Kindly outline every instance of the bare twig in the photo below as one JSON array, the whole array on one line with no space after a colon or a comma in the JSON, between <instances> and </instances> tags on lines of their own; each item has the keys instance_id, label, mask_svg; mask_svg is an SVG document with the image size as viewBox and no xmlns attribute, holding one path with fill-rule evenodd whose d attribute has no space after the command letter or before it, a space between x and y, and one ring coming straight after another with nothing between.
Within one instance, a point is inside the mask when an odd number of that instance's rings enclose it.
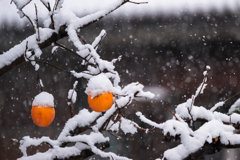
<instances>
[{"instance_id":1,"label":"bare twig","mask_svg":"<svg viewBox=\"0 0 240 160\"><path fill-rule=\"evenodd\" d=\"M44 1L40 0L45 7L49 10L48 6L44 3L42 2Z\"/></svg>"},{"instance_id":2,"label":"bare twig","mask_svg":"<svg viewBox=\"0 0 240 160\"><path fill-rule=\"evenodd\" d=\"M53 17L53 13L51 13L51 7L49 2L48 1L47 5L41 1L43 5L47 8L50 14L50 17L52 25L52 29L56 29L55 28Z\"/></svg>"},{"instance_id":3,"label":"bare twig","mask_svg":"<svg viewBox=\"0 0 240 160\"><path fill-rule=\"evenodd\" d=\"M23 7L19 9L21 10L31 2L33 0L29 0L26 4L22 6ZM13 0L11 1L11 5L12 3Z\"/></svg>"},{"instance_id":4,"label":"bare twig","mask_svg":"<svg viewBox=\"0 0 240 160\"><path fill-rule=\"evenodd\" d=\"M39 30L38 17L38 12L36 4L34 4L35 6L36 18L35 22L36 20L36 29L35 29L38 36L37 41L40 41L40 35Z\"/></svg>"},{"instance_id":5,"label":"bare twig","mask_svg":"<svg viewBox=\"0 0 240 160\"><path fill-rule=\"evenodd\" d=\"M52 29L55 29L55 25L53 17L53 12L50 16L51 21L52 25ZM50 3L48 3L49 12L51 12L51 10Z\"/></svg>"},{"instance_id":6,"label":"bare twig","mask_svg":"<svg viewBox=\"0 0 240 160\"><path fill-rule=\"evenodd\" d=\"M110 115L106 121L105 119L105 121L99 129L99 132L103 131L107 126L112 117L115 115L118 110L116 110L111 116Z\"/></svg>"},{"instance_id":7,"label":"bare twig","mask_svg":"<svg viewBox=\"0 0 240 160\"><path fill-rule=\"evenodd\" d=\"M85 44L87 44L86 40L81 36L78 34L77 35L81 41Z\"/></svg>"},{"instance_id":8,"label":"bare twig","mask_svg":"<svg viewBox=\"0 0 240 160\"><path fill-rule=\"evenodd\" d=\"M72 53L82 59L86 61L87 61L87 58L85 57L80 56L80 55L75 52L60 44L56 42L55 45L59 46L59 47Z\"/></svg>"},{"instance_id":9,"label":"bare twig","mask_svg":"<svg viewBox=\"0 0 240 160\"><path fill-rule=\"evenodd\" d=\"M59 4L60 0L55 0L55 1L54 9L52 10L56 10Z\"/></svg>"},{"instance_id":10,"label":"bare twig","mask_svg":"<svg viewBox=\"0 0 240 160\"><path fill-rule=\"evenodd\" d=\"M22 10L23 15L28 19L36 33L36 28L34 27L34 23L32 21L29 16L27 16Z\"/></svg>"},{"instance_id":11,"label":"bare twig","mask_svg":"<svg viewBox=\"0 0 240 160\"><path fill-rule=\"evenodd\" d=\"M108 130L116 123L119 117L120 113L118 113L116 117L111 125L111 126L108 127ZM121 111L119 110L118 108L119 112Z\"/></svg>"},{"instance_id":12,"label":"bare twig","mask_svg":"<svg viewBox=\"0 0 240 160\"><path fill-rule=\"evenodd\" d=\"M55 66L56 65L51 64L47 62L43 62L39 60L32 60L30 61L34 61L48 65L60 71L61 71L71 74L71 72L67 71Z\"/></svg>"},{"instance_id":13,"label":"bare twig","mask_svg":"<svg viewBox=\"0 0 240 160\"><path fill-rule=\"evenodd\" d=\"M237 93L231 97L224 101L225 102L229 101L230 100L239 94L240 94L240 92Z\"/></svg>"},{"instance_id":14,"label":"bare twig","mask_svg":"<svg viewBox=\"0 0 240 160\"><path fill-rule=\"evenodd\" d=\"M61 69L58 67L56 67L56 66L49 63L45 61L44 62L39 60L32 60L28 58L30 57L27 57L26 53L28 49L27 44L28 46L28 40L26 43L26 47L25 51L24 56L28 61L33 62L39 62L40 63L49 65L49 66L53 67L58 70L71 74L71 72Z\"/></svg>"},{"instance_id":15,"label":"bare twig","mask_svg":"<svg viewBox=\"0 0 240 160\"><path fill-rule=\"evenodd\" d=\"M165 103L164 105L170 112L176 119L176 120L180 121L179 120L177 117L170 109Z\"/></svg>"},{"instance_id":16,"label":"bare twig","mask_svg":"<svg viewBox=\"0 0 240 160\"><path fill-rule=\"evenodd\" d=\"M138 4L147 4L149 2L137 2L129 1L129 3Z\"/></svg>"}]
</instances>

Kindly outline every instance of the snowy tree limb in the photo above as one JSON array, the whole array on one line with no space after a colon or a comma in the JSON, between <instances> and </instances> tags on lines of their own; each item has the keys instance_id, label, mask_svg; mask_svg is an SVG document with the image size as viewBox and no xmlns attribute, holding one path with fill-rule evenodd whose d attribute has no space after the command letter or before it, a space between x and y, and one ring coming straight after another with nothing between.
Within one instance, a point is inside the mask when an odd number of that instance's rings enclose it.
<instances>
[{"instance_id":1,"label":"snowy tree limb","mask_svg":"<svg viewBox=\"0 0 240 160\"><path fill-rule=\"evenodd\" d=\"M26 42L25 41L31 37L30 35L30 37L25 40L0 56L0 77L18 65L24 62L24 50L20 49L25 47ZM38 45L39 49L43 49L49 46L53 43L58 41L58 40L68 36L66 29L69 25L64 24L60 26L59 25L58 30L53 30L52 34L49 35L39 42L35 42L35 45ZM83 23L77 28L82 29L98 21L109 14L117 9L126 3L130 1L128 0L120 0L117 4L116 6L112 6L107 8L104 13L101 13L97 12L91 16L95 18L89 19L91 21L85 21L84 16L83 19ZM26 5L30 3L30 1L27 1L23 6L18 5L18 1L14 0L14 2L18 7L20 10ZM30 51L32 48L32 46L29 46ZM35 34L31 36L33 36L34 37L37 35ZM54 5L57 6L59 5Z\"/></svg>"}]
</instances>

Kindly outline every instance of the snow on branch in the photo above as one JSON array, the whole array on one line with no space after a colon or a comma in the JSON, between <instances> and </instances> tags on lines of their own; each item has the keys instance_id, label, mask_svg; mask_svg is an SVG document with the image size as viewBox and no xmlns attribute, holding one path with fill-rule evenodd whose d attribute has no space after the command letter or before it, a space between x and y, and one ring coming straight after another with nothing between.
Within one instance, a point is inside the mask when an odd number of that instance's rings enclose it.
<instances>
[{"instance_id":1,"label":"snow on branch","mask_svg":"<svg viewBox=\"0 0 240 160\"><path fill-rule=\"evenodd\" d=\"M180 143L178 146L168 150L164 152L163 159L165 158L168 160L178 160L183 159L196 152L203 149L206 143L211 144L215 144L218 140L222 146L230 147L235 146L240 146L240 135L235 133L235 128L239 128L240 119L240 115L235 113L229 115L214 111L219 107L223 105L227 100L223 102L219 102L214 105L211 109L207 109L201 106L194 106L193 100L203 91L207 78L207 72L204 72L204 77L203 81L200 86L197 90L194 98L189 99L184 103L178 105L175 110L175 114L178 119L174 117L172 119L160 124L152 121L144 116L141 112L137 112L136 114L142 122L163 130L163 133L165 136L180 137ZM201 122L201 126L197 129L193 130L192 127L192 123L188 123L191 121L196 122ZM191 106L191 110L189 112L189 106ZM208 69L211 67L207 67L207 71Z\"/></svg>"},{"instance_id":2,"label":"snow on branch","mask_svg":"<svg viewBox=\"0 0 240 160\"><path fill-rule=\"evenodd\" d=\"M35 20L30 19L22 10L24 7L32 2L31 0L12 0L16 6L19 10L21 17L26 16L34 28L36 32L34 35L30 36L22 42L14 47L8 51L0 55L0 76L7 72L13 68L18 64L24 62L24 54L26 41L32 42L28 45L29 50L33 50L37 46L41 49L45 48L51 45L58 40L68 36L75 42L77 47L81 50L81 44L78 44L77 40L75 41L76 36L74 34L73 30L82 29L101 19L129 1L127 0L121 0L115 1L111 4L107 5L105 9L84 17L79 18L71 11L65 8L61 8L63 0L56 0L54 7L55 12L52 11L49 1L45 0L41 1L45 7L49 10L49 17L44 20L44 24L45 28L40 28L35 22ZM41 41L32 40L32 38L39 39L36 37L41 37ZM42 17L40 14L38 17ZM39 34L37 33L39 29ZM48 32L51 31L51 34ZM36 12L37 14L37 9ZM73 32L73 37L72 35Z\"/></svg>"},{"instance_id":3,"label":"snow on branch","mask_svg":"<svg viewBox=\"0 0 240 160\"><path fill-rule=\"evenodd\" d=\"M21 10L33 0L12 0L11 3L14 2L18 10Z\"/></svg>"},{"instance_id":4,"label":"snow on branch","mask_svg":"<svg viewBox=\"0 0 240 160\"><path fill-rule=\"evenodd\" d=\"M95 39L91 45L82 39L79 33L81 29L91 24L107 15L129 1L127 0L121 0L115 1L104 9L95 13L79 18L71 11L65 8L62 8L63 0L56 0L52 9L48 1L42 0L42 4L49 10L49 17L44 22L45 28L39 28L37 19L32 22L35 29L36 33L28 38L11 50L1 55L0 60L4 62L0 68L10 65L24 53L25 60L31 62L35 67L38 58L42 55L41 49L45 48L51 44L54 44L52 52L55 52L57 47L65 50L77 55L85 69L79 73L73 70L70 73L78 79L84 78L88 80L88 84L85 92L94 97L106 92L110 92L114 96L113 103L110 109L103 113L96 112L83 109L75 116L73 112L73 104L75 103L77 96L76 88L78 81L75 81L73 88L69 90L68 96L71 114L72 118L67 121L63 129L56 140L53 140L48 137L36 138L31 138L27 136L22 139L19 147L23 154L20 160L31 159L54 159L62 159L69 158L73 156L81 156L83 159L89 156L82 153L87 150L102 157L107 157L110 159L119 159L128 160L128 158L120 156L110 152L104 152L103 149L109 142L109 138L104 136L102 131L110 131L113 126L115 130L122 130L125 134L129 133L133 134L137 132L137 129L145 130L137 125L138 124L128 119L124 115L122 111L128 107L136 98L153 98L155 95L149 92L143 91L144 86L137 82L128 84L123 88L119 86L120 81L120 77L117 71L115 71L115 63L121 59L121 55L111 61L103 60L98 53L97 49L100 43L106 35L106 31L102 30L100 34ZM37 146L42 143L46 143L51 147L45 152L27 156L27 148L32 145ZM57 40L67 36L73 44L77 51L73 51L62 45L57 43ZM37 7L35 4L36 17L38 17ZM18 3L17 5L21 11L22 7ZM84 132L88 130L89 132Z\"/></svg>"},{"instance_id":5,"label":"snow on branch","mask_svg":"<svg viewBox=\"0 0 240 160\"><path fill-rule=\"evenodd\" d=\"M94 154L98 154L102 157L107 157L111 159L127 159L129 158L118 156L113 153L109 152L105 152L95 146L98 144L109 142L109 138L105 137L101 132L105 130L110 130L109 125L120 124L120 125L114 127L117 131L120 129L125 133L129 133L133 134L137 132L137 129L142 129L134 122L129 120L125 117L121 111L123 109L130 105L133 99L142 97L145 98L153 98L154 96L152 93L143 91L144 86L138 83L132 83L121 89L121 86L114 86L110 83L112 83L104 73L94 76L89 80L88 85L86 92L94 92L96 95L107 89L106 87L110 84L109 92L116 94L115 101L111 108L104 114L97 112L90 112L85 109L81 110L78 114L71 118L66 122L65 126L59 136L56 140L52 140L48 138L44 137L37 139L28 137L24 137L21 143L20 148L24 155L21 160L25 159L38 158L38 156L47 157L50 159L58 158L60 159L67 158L73 156L80 155L83 150L91 150ZM38 153L29 157L26 152L26 148L32 145L40 145L41 143L45 143L49 144L52 148L47 151L43 153ZM75 143L75 145L71 147L67 147L67 143ZM65 150L66 154L59 154L59 150ZM91 130L90 134L82 134L87 130ZM77 82L72 86L75 88ZM70 99L72 94L73 92L70 93ZM67 150L71 148L71 152ZM119 118L114 118L117 116Z\"/></svg>"}]
</instances>

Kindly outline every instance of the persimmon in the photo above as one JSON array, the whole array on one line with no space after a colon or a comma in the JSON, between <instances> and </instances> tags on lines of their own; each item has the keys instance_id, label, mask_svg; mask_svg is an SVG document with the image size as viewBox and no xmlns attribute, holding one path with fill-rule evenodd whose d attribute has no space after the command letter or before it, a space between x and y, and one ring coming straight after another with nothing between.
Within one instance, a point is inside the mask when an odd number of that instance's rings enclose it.
<instances>
[{"instance_id":1,"label":"persimmon","mask_svg":"<svg viewBox=\"0 0 240 160\"><path fill-rule=\"evenodd\" d=\"M54 101L54 97L50 94L46 92L42 92L36 96L35 97L32 104L31 115L33 122L37 125L41 127L46 127L50 125L53 121L55 116Z\"/></svg>"},{"instance_id":2,"label":"persimmon","mask_svg":"<svg viewBox=\"0 0 240 160\"><path fill-rule=\"evenodd\" d=\"M101 94L97 96L96 95L93 99L91 95L88 95L88 103L92 110L97 112L101 112L106 111L110 109L113 103L113 94L109 92Z\"/></svg>"},{"instance_id":3,"label":"persimmon","mask_svg":"<svg viewBox=\"0 0 240 160\"><path fill-rule=\"evenodd\" d=\"M54 107L38 106L32 106L31 113L32 119L34 123L38 126L42 127L46 127L50 125L53 121L55 116L55 111Z\"/></svg>"}]
</instances>

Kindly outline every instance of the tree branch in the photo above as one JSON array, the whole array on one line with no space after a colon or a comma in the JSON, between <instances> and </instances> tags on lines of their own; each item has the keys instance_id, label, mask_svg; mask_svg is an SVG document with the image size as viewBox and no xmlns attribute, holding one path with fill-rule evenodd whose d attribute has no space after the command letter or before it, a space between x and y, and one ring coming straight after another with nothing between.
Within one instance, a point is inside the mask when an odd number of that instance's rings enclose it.
<instances>
[{"instance_id":1,"label":"tree branch","mask_svg":"<svg viewBox=\"0 0 240 160\"><path fill-rule=\"evenodd\" d=\"M52 43L56 42L61 39L68 36L66 31L64 30L68 27L66 25L62 25L57 33L54 32L48 39L38 44L40 49L43 49L49 46L51 46ZM10 65L7 65L1 68L0 71L0 77L9 71L25 61L24 57L24 53L22 53L22 55L14 60L13 61ZM124 0L123 2L114 8L104 15L101 15L94 20L86 23L87 24L84 24L80 27L78 28L82 29L89 26L90 25L98 21L111 13L116 10L123 5L128 2L130 1L128 0Z\"/></svg>"}]
</instances>

